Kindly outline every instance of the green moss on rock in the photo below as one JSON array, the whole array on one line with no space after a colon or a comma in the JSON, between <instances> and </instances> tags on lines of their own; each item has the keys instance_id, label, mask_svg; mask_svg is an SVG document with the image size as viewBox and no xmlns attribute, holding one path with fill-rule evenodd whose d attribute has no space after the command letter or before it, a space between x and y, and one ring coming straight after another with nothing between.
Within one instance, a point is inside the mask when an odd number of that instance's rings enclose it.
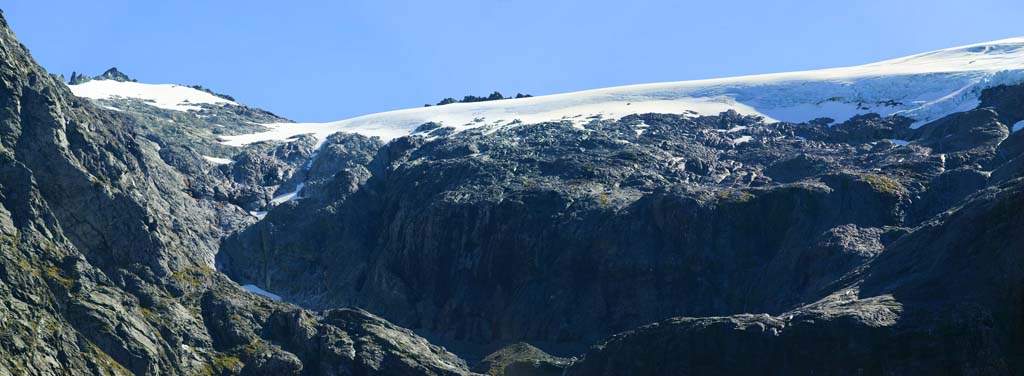
<instances>
[{"instance_id":1,"label":"green moss on rock","mask_svg":"<svg viewBox=\"0 0 1024 376\"><path fill-rule=\"evenodd\" d=\"M884 175L874 174L866 174L862 176L876 191L888 194L896 195L905 192L905 188L896 180Z\"/></svg>"}]
</instances>

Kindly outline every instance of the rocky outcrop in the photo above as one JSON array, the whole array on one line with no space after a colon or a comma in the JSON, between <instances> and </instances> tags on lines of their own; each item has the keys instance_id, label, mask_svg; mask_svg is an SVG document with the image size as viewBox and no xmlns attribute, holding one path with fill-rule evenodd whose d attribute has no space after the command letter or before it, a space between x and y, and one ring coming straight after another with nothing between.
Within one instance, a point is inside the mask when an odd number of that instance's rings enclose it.
<instances>
[{"instance_id":1,"label":"rocky outcrop","mask_svg":"<svg viewBox=\"0 0 1024 376\"><path fill-rule=\"evenodd\" d=\"M877 197L879 208L896 205L893 194L878 192L858 174L838 174L828 183L811 183L751 190L691 191L666 189L722 179L751 179L758 167L707 158L722 153L741 155L718 131L718 118L688 124L678 117L653 116L644 120L652 134L669 133L649 140L637 138L629 119L586 133L561 124L526 126L488 137L474 133L429 142L416 138L398 139L370 158L374 145L347 147L360 157L354 167L336 175L335 186L326 186L319 195L312 192L302 201L273 211L267 220L224 243L222 261L226 271L243 281L255 282L314 306L357 304L378 312L405 312L410 326L437 329L432 320L466 321L445 311L410 312L404 297L417 294L403 289L460 290L448 298L454 304L477 304L483 300L456 298L473 290L502 292L487 310L520 321L500 333L486 332L502 326L484 320L474 329L452 336L468 339L560 338L574 340L624 330L659 314L630 312L650 304L622 300L637 298L633 292L593 283L604 278L643 278L638 270L677 270L684 256L655 251L660 247L692 248L692 258L714 253L710 249L734 249L730 239L749 238L752 246L768 235L752 235L739 228L735 234L712 235L712 228L734 226L746 216L727 212L751 213L750 218L777 216L780 228L794 223L799 200L815 202L821 211L804 215L822 217L823 224L800 231L826 231L826 224L859 221L866 227L895 223L897 217L843 218L839 211L846 195ZM602 302L602 310L623 310L620 321L589 318L596 327L563 328L557 323L541 324L513 310L553 310L541 316L564 317L585 301ZM691 286L704 292L679 301L675 309L712 311L713 306L742 305L738 300L726 303L718 288ZM670 143L658 138L686 137L680 130L688 126L701 132L715 148L699 143ZM738 250L713 256L715 264L753 255ZM336 297L316 291L290 291L292 287L311 288L316 286L351 300L325 302ZM382 291L364 281L378 278L401 282ZM599 262L617 263L633 258L636 269L616 270ZM337 163L331 155L322 152L313 161L313 167ZM667 226L688 223L694 227L684 235ZM677 289L657 280L646 281L652 289ZM446 307L474 316L480 307ZM526 293L522 288L542 279L547 281L530 289L555 288ZM581 301L563 301L571 290ZM276 265L271 272L263 273L263 262ZM770 204L782 199L793 200L789 206ZM389 296L395 296L395 306L386 306ZM635 241L616 238L629 233ZM254 249L271 251L253 256ZM434 311L434 302L421 308ZM701 219L720 216L718 222ZM581 138L587 151L581 154Z\"/></svg>"},{"instance_id":2,"label":"rocky outcrop","mask_svg":"<svg viewBox=\"0 0 1024 376\"><path fill-rule=\"evenodd\" d=\"M76 72L72 72L71 79L70 77L69 84L71 85L75 85L80 84L91 81L92 77L82 74L80 74Z\"/></svg>"},{"instance_id":3,"label":"rocky outcrop","mask_svg":"<svg viewBox=\"0 0 1024 376\"><path fill-rule=\"evenodd\" d=\"M100 75L92 79L99 80L111 80L121 82L135 82L137 81L129 77L125 74L119 71L116 67L112 67Z\"/></svg>"},{"instance_id":4,"label":"rocky outcrop","mask_svg":"<svg viewBox=\"0 0 1024 376\"><path fill-rule=\"evenodd\" d=\"M98 76L92 77L82 74L73 71L68 85L76 85L95 80L109 80L121 82L138 82L120 71L115 67L113 67Z\"/></svg>"},{"instance_id":5,"label":"rocky outcrop","mask_svg":"<svg viewBox=\"0 0 1024 376\"><path fill-rule=\"evenodd\" d=\"M515 343L498 350L485 357L479 364L475 366L474 370L483 374L495 376L561 376L575 359L560 358L552 356L537 348L526 343Z\"/></svg>"}]
</instances>

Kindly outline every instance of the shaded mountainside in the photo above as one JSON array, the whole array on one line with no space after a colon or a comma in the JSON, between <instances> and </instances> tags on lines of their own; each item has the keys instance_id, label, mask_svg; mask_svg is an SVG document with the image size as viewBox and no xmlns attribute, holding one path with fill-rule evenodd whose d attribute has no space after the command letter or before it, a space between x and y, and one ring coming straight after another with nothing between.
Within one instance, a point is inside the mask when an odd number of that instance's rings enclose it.
<instances>
[{"instance_id":1,"label":"shaded mountainside","mask_svg":"<svg viewBox=\"0 0 1024 376\"><path fill-rule=\"evenodd\" d=\"M188 177L165 163L156 149L131 127L132 119L73 96L64 84L38 67L4 22L0 21L0 302L0 374L143 374L158 375L227 374L468 374L464 362L409 332L358 309L341 309L312 313L249 293L210 268L222 234L251 217L237 207L189 196Z\"/></svg>"},{"instance_id":2,"label":"shaded mountainside","mask_svg":"<svg viewBox=\"0 0 1024 376\"><path fill-rule=\"evenodd\" d=\"M1011 130L1024 119L1024 86L994 86L978 94L979 106L921 124L908 117L861 114L841 121L777 122L736 112L573 116L537 123L480 118L468 125L428 122L393 140L326 131L297 124L201 88L172 85L141 86L151 98L116 96L118 85L142 85L115 69L93 78L76 74L71 82L93 99L75 97L67 86L38 67L0 19L0 323L0 374L291 375L490 375L749 374L909 374L1014 375L1024 368L1024 247L1024 132ZM313 134L247 144L229 138L291 127L313 130ZM938 74L904 78L918 87L962 87ZM453 104L429 114L468 113L467 104ZM235 282L279 295L288 303L248 292ZM869 78L867 87L886 83Z\"/></svg>"},{"instance_id":3,"label":"shaded mountainside","mask_svg":"<svg viewBox=\"0 0 1024 376\"><path fill-rule=\"evenodd\" d=\"M1019 263L1002 264L998 257L983 258L977 263L1008 268L992 281L975 279L972 268L953 275L934 271L961 263L953 240L942 244L922 235L978 192L1018 192L1023 132L1010 133L1010 125L1021 120L1022 87L1000 87L985 92L983 105L913 129L909 118L863 115L829 127L827 121L800 124L772 123L734 113L700 117L659 114L631 115L618 120L595 120L582 127L563 122L458 132L434 123L382 146L361 135L331 135L311 161L302 200L283 203L257 223L225 239L217 264L235 280L260 286L310 308L358 305L445 343L461 344L465 357L477 358L500 344L521 341L550 345L568 355L611 334L675 316L714 316L720 319L681 319L631 335L591 352L571 372L653 374L667 363L697 374L754 371L759 368L701 368L685 360L729 362L730 357L691 349L712 340L748 356L763 345L792 356L770 357L781 374L827 370L834 365L893 374L941 371L957 374L1008 374L1019 365L1020 316ZM960 290L921 303L902 300L906 279L943 277ZM1003 217L1000 232L989 233L988 251L1017 253L1020 225ZM740 345L754 329L782 339ZM948 233L960 242L980 236L978 228ZM932 253L935 265L917 266L930 258L895 257L904 252ZM643 367L600 359L635 359L633 352L645 354ZM939 294L938 285L921 284L915 294ZM644 333L664 334L663 342L645 340ZM877 286L882 265L892 272ZM793 350L832 342L813 351ZM861 291L868 280L877 288Z\"/></svg>"},{"instance_id":4,"label":"shaded mountainside","mask_svg":"<svg viewBox=\"0 0 1024 376\"><path fill-rule=\"evenodd\" d=\"M737 315L728 317L672 319L620 334L589 350L584 360L569 370L571 375L657 374L666 369L685 370L684 374L810 374L825 371L829 374L933 374L1019 374L1022 358L1024 277L1019 233L1024 226L1024 180L1018 178L975 194L968 202L895 241L856 278L847 292L778 316Z\"/></svg>"},{"instance_id":5,"label":"shaded mountainside","mask_svg":"<svg viewBox=\"0 0 1024 376\"><path fill-rule=\"evenodd\" d=\"M356 303L414 328L445 332L444 337L479 341L504 340L587 341L673 315L717 315L745 312L780 313L834 292L843 276L869 263L891 242L936 213L945 211L988 183L988 172L997 167L1010 131L991 107L955 116L969 119L973 127L959 129L955 118L912 130L905 119L864 116L830 128L807 124L768 124L734 114L696 118L650 114L591 124L582 130L563 123L527 125L495 132L468 131L448 137L402 137L380 149L360 135L332 136L313 160L304 199L278 207L256 225L226 239L219 258L228 274L315 308ZM952 145L948 139L965 138L965 133L981 133L972 144ZM914 143L902 147L887 139L910 139Z\"/></svg>"}]
</instances>

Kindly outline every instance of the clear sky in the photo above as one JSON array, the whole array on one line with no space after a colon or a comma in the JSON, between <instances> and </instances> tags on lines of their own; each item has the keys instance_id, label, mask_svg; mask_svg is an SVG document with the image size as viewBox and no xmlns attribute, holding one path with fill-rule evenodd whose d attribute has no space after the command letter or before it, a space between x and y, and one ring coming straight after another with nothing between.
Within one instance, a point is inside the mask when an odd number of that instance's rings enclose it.
<instances>
[{"instance_id":1,"label":"clear sky","mask_svg":"<svg viewBox=\"0 0 1024 376\"><path fill-rule=\"evenodd\" d=\"M467 94L485 95L497 89L506 95L520 92L539 95L627 84L696 79L853 65L948 47L1024 35L1024 0L923 1L915 0L784 1L554 0L360 0L356 1L114 0L73 1L7 0L0 6L18 36L47 70L69 76L72 70L96 75L113 65L144 83L200 84L296 121L332 121L363 114L417 106Z\"/></svg>"}]
</instances>

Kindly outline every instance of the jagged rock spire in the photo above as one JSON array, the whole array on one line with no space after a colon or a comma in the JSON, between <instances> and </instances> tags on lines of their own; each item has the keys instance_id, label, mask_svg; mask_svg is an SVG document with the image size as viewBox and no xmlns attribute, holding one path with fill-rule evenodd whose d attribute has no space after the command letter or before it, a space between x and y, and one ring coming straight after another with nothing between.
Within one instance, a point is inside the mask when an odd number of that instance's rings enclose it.
<instances>
[{"instance_id":1,"label":"jagged rock spire","mask_svg":"<svg viewBox=\"0 0 1024 376\"><path fill-rule=\"evenodd\" d=\"M74 85L80 84L94 80L110 80L122 82L137 82L136 80L131 78L119 70L115 67L112 67L100 75L93 77L73 72L70 79L69 84Z\"/></svg>"},{"instance_id":2,"label":"jagged rock spire","mask_svg":"<svg viewBox=\"0 0 1024 376\"><path fill-rule=\"evenodd\" d=\"M99 76L93 78L96 79L103 79L124 82L128 81L133 82L137 82L125 74L119 71L116 67L112 67Z\"/></svg>"},{"instance_id":3,"label":"jagged rock spire","mask_svg":"<svg viewBox=\"0 0 1024 376\"><path fill-rule=\"evenodd\" d=\"M76 85L87 82L92 80L92 78L83 74L80 74L76 72L72 72L69 82L70 85Z\"/></svg>"}]
</instances>

